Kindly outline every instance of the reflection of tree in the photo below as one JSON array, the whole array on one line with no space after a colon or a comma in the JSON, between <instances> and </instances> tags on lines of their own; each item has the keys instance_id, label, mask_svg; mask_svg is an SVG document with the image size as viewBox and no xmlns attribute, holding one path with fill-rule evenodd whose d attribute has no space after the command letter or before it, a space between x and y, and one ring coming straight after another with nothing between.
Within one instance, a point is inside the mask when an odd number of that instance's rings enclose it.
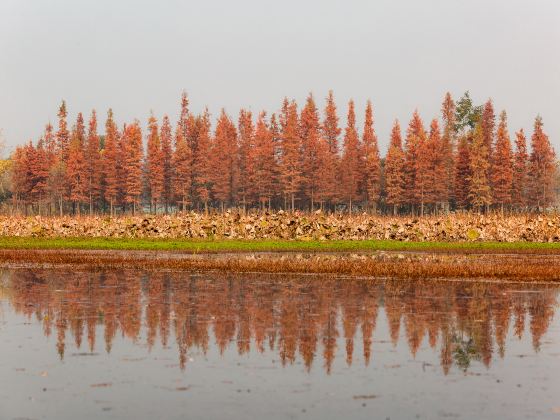
<instances>
[{"instance_id":1,"label":"reflection of tree","mask_svg":"<svg viewBox=\"0 0 560 420\"><path fill-rule=\"evenodd\" d=\"M276 351L284 365L294 363L299 356L308 372L318 354L322 355L326 371L331 372L338 346L345 350L347 364L353 364L354 348L361 333L364 363L370 363L379 307L384 307L392 343L398 344L402 320L404 341L414 357L425 342L439 354L443 372L447 374L453 365L465 371L476 361L489 367L494 356L504 357L510 324L514 335L521 338L528 329L536 352L551 322L557 305L558 288L540 286L528 291L526 285L520 286L484 283L421 281L414 282L299 278L289 277L280 279L261 275L166 273L140 273L126 270L102 271L97 273L15 270L10 272L2 296L10 301L16 312L42 321L44 335L56 334L56 347L60 357L64 358L68 338L80 349L85 339L90 352L95 350L97 326L103 327L106 352L110 352L117 334L136 342L145 330L148 350L159 343L166 347L173 335L179 352L179 364L183 370L193 347L207 353L211 333L220 352L233 347L240 354L250 353L252 345L258 352Z\"/></svg>"}]
</instances>

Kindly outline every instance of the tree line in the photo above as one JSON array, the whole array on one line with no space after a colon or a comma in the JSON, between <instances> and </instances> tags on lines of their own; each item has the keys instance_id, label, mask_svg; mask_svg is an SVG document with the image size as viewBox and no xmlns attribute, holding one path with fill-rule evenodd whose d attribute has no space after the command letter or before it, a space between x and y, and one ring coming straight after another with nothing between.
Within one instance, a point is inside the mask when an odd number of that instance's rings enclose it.
<instances>
[{"instance_id":1,"label":"tree line","mask_svg":"<svg viewBox=\"0 0 560 420\"><path fill-rule=\"evenodd\" d=\"M393 123L387 155L381 159L375 128L372 103L367 101L362 131L358 131L354 101L349 101L345 127L341 128L333 93L329 91L322 117L311 93L301 111L294 100L284 99L280 111L269 116L264 110L256 116L242 108L236 122L222 109L213 129L208 109L198 115L190 112L188 96L182 93L179 119L174 127L167 115L160 122L152 113L144 136L139 120L119 127L110 108L101 135L95 110L91 112L87 126L82 113L78 113L76 122L69 128L65 101L59 108L57 130L49 122L39 140L16 148L10 159L11 203L13 211L29 214L53 214L167 212L236 208L241 209L266 209L344 211L361 211L419 215L457 210L488 211L521 211L542 210L554 204L557 167L555 153L539 116L535 119L529 152L524 129L516 131L513 148L504 110L497 119L491 99L482 105L475 105L467 91L456 103L448 92L442 104L440 118L434 118L427 128L416 110L403 135L399 120Z\"/></svg>"}]
</instances>

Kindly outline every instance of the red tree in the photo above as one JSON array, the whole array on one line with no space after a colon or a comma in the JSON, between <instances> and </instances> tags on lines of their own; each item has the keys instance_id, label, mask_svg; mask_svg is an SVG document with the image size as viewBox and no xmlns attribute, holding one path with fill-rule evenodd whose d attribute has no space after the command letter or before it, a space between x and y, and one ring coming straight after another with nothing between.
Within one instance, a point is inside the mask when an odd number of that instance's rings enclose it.
<instances>
[{"instance_id":1,"label":"red tree","mask_svg":"<svg viewBox=\"0 0 560 420\"><path fill-rule=\"evenodd\" d=\"M126 174L126 190L125 201L132 205L132 211L134 215L140 203L140 199L142 192L142 162L143 156L142 135L138 120L126 127L123 134L123 143L122 147L125 152L125 161L124 170Z\"/></svg>"},{"instance_id":2,"label":"red tree","mask_svg":"<svg viewBox=\"0 0 560 420\"><path fill-rule=\"evenodd\" d=\"M320 128L319 116L312 93L308 95L305 107L301 110L300 123L300 135L302 147L302 175L303 189L305 194L309 200L311 212L313 211L318 197L321 197L320 184L321 168L325 165L326 149L321 147Z\"/></svg>"},{"instance_id":3,"label":"red tree","mask_svg":"<svg viewBox=\"0 0 560 420\"><path fill-rule=\"evenodd\" d=\"M351 99L349 106L347 121L347 125L345 129L344 144L343 154L340 167L340 174L341 178L340 187L342 196L348 203L350 214L352 211L352 204L359 199L360 173L360 144L358 135L355 124L355 118L354 103Z\"/></svg>"},{"instance_id":4,"label":"red tree","mask_svg":"<svg viewBox=\"0 0 560 420\"><path fill-rule=\"evenodd\" d=\"M80 210L81 204L86 203L88 199L87 193L88 189L88 179L87 166L84 153L85 131L83 118L81 113L78 113L77 123L72 133L68 154L67 167L67 175L69 183L69 198L74 204L75 211L80 215Z\"/></svg>"},{"instance_id":5,"label":"red tree","mask_svg":"<svg viewBox=\"0 0 560 420\"><path fill-rule=\"evenodd\" d=\"M396 214L399 206L404 204L405 178L404 170L405 158L402 147L401 130L398 120L396 120L392 128L389 148L385 160L385 174L386 204L393 206L393 214Z\"/></svg>"},{"instance_id":6,"label":"red tree","mask_svg":"<svg viewBox=\"0 0 560 420\"><path fill-rule=\"evenodd\" d=\"M339 173L339 137L342 131L338 125L339 119L337 115L337 110L332 91L329 91L324 112L324 118L322 126L322 135L323 139L327 144L327 152L324 164L321 169L320 179L322 184L321 189L324 201L325 200L334 202L338 197L338 183L337 176Z\"/></svg>"},{"instance_id":7,"label":"red tree","mask_svg":"<svg viewBox=\"0 0 560 420\"><path fill-rule=\"evenodd\" d=\"M90 214L93 214L94 201L100 198L101 194L101 174L102 172L99 137L97 131L97 120L95 110L93 110L90 118L87 139L87 145L85 148L86 174L87 178L87 194L89 201L89 206Z\"/></svg>"},{"instance_id":8,"label":"red tree","mask_svg":"<svg viewBox=\"0 0 560 420\"><path fill-rule=\"evenodd\" d=\"M163 169L163 157L157 121L153 114L149 117L148 128L147 152L146 157L146 173L150 199L150 208L154 210L157 214L157 204L161 200L163 193L164 174Z\"/></svg>"},{"instance_id":9,"label":"red tree","mask_svg":"<svg viewBox=\"0 0 560 420\"><path fill-rule=\"evenodd\" d=\"M109 203L110 215L113 216L114 212L114 206L117 201L119 191L119 187L121 180L118 175L118 170L120 158L119 147L119 135L117 127L113 119L113 113L111 109L109 109L105 127L105 136L104 149L102 155L102 161L104 184L104 198Z\"/></svg>"},{"instance_id":10,"label":"red tree","mask_svg":"<svg viewBox=\"0 0 560 420\"><path fill-rule=\"evenodd\" d=\"M163 181L162 199L163 198L166 214L168 211L168 207L171 202L173 194L173 166L172 162L173 158L172 139L172 131L170 122L168 116L164 115L160 132L162 159ZM189 155L193 156L191 152L189 149ZM193 163L189 162L189 168ZM191 181L189 178L189 187Z\"/></svg>"},{"instance_id":11,"label":"red tree","mask_svg":"<svg viewBox=\"0 0 560 420\"><path fill-rule=\"evenodd\" d=\"M296 197L302 186L301 161L301 140L299 135L297 105L293 100L290 104L285 98L283 109L280 120L281 124L281 148L280 171L280 180L285 198L290 200L291 204L291 210L295 211L295 203Z\"/></svg>"},{"instance_id":12,"label":"red tree","mask_svg":"<svg viewBox=\"0 0 560 420\"><path fill-rule=\"evenodd\" d=\"M381 169L379 151L377 139L373 125L373 111L371 101L368 101L366 107L363 138L363 151L362 155L364 161L363 166L364 170L363 175L363 182L367 205L372 205L375 211L381 188Z\"/></svg>"},{"instance_id":13,"label":"red tree","mask_svg":"<svg viewBox=\"0 0 560 420\"><path fill-rule=\"evenodd\" d=\"M502 111L497 131L496 142L492 170L493 203L501 205L500 206L503 213L504 205L509 205L512 200L512 187L513 177L512 154L511 144L507 128L507 117L505 111Z\"/></svg>"},{"instance_id":14,"label":"red tree","mask_svg":"<svg viewBox=\"0 0 560 420\"><path fill-rule=\"evenodd\" d=\"M524 209L527 205L528 179L529 176L528 171L528 156L526 144L526 138L523 129L522 129L516 133L516 151L514 156L513 171L512 194L512 204L519 209Z\"/></svg>"},{"instance_id":15,"label":"red tree","mask_svg":"<svg viewBox=\"0 0 560 420\"><path fill-rule=\"evenodd\" d=\"M423 192L423 187L417 183L424 180L418 180L417 177L418 170L422 171L423 163L419 166L417 162L419 150L422 144L426 139L426 133L421 119L416 109L407 129L405 144L405 164L404 168L405 184L405 200L411 207L412 213L414 210L414 204L419 203Z\"/></svg>"},{"instance_id":16,"label":"red tree","mask_svg":"<svg viewBox=\"0 0 560 420\"><path fill-rule=\"evenodd\" d=\"M191 188L192 164L192 156L190 148L183 136L183 131L180 125L177 128L175 136L175 150L173 156L172 167L174 168L173 181L173 191L177 198L178 202L181 206L182 211L186 211L186 207L189 203L189 196Z\"/></svg>"},{"instance_id":17,"label":"red tree","mask_svg":"<svg viewBox=\"0 0 560 420\"><path fill-rule=\"evenodd\" d=\"M457 154L455 161L455 171L454 194L457 207L465 209L470 205L469 197L471 172L470 153L470 146L471 140L468 134L461 136L458 143Z\"/></svg>"},{"instance_id":18,"label":"red tree","mask_svg":"<svg viewBox=\"0 0 560 420\"><path fill-rule=\"evenodd\" d=\"M58 112L59 123L59 127L56 136L57 150L63 162L66 162L68 157L69 145L70 134L67 128L67 115L66 102L63 100Z\"/></svg>"},{"instance_id":19,"label":"red tree","mask_svg":"<svg viewBox=\"0 0 560 420\"><path fill-rule=\"evenodd\" d=\"M530 188L530 202L538 209L545 208L554 202L555 197L554 192L554 181L556 172L555 159L555 154L550 143L548 136L544 133L542 120L540 116L535 119L533 135L531 139L530 174L529 184Z\"/></svg>"},{"instance_id":20,"label":"red tree","mask_svg":"<svg viewBox=\"0 0 560 420\"><path fill-rule=\"evenodd\" d=\"M254 147L254 142L255 130L252 118L252 112L242 109L240 112L238 121L239 137L239 197L244 211L249 203L250 180L253 169L252 166L251 154Z\"/></svg>"},{"instance_id":21,"label":"red tree","mask_svg":"<svg viewBox=\"0 0 560 420\"><path fill-rule=\"evenodd\" d=\"M213 182L212 191L216 200L221 203L222 211L225 205L231 205L237 196L238 188L238 161L237 138L237 131L235 126L223 108L221 114L217 122L213 144L212 161L212 173L211 178Z\"/></svg>"},{"instance_id":22,"label":"red tree","mask_svg":"<svg viewBox=\"0 0 560 420\"><path fill-rule=\"evenodd\" d=\"M268 126L265 119L266 114L261 112L257 120L255 136L255 146L251 154L251 157L253 169L251 173L250 184L250 194L255 197L261 208L266 205L270 206L274 191L275 184L277 183L277 172L273 136L272 132Z\"/></svg>"}]
</instances>

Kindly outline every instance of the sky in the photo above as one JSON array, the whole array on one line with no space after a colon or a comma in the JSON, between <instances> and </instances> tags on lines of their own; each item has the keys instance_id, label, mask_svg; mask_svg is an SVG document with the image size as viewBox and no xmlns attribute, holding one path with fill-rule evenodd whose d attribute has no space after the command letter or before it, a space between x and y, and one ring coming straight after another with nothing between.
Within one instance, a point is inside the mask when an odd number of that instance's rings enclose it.
<instances>
[{"instance_id":1,"label":"sky","mask_svg":"<svg viewBox=\"0 0 560 420\"><path fill-rule=\"evenodd\" d=\"M95 108L104 121L107 108L111 107L119 124L137 118L145 124L152 110L158 118L167 113L174 122L178 116L181 91L188 91L192 111L198 113L207 105L214 119L223 107L236 119L239 109L278 111L284 97L295 98L301 105L311 91L322 109L328 90L333 89L343 126L349 98L355 99L358 122L362 123L366 100L373 100L375 125L383 155L387 147L390 128L397 117L405 127L416 108L426 123L440 114L441 103L447 90L457 99L468 90L477 104L492 98L497 112L506 109L511 134L523 126L530 135L535 115L540 114L554 147L560 151L560 6L559 0L289 0L278 1L260 0L182 0L1 0L0 5L0 126L8 154L18 144L39 138L47 121L56 124L58 105L65 98L72 120L80 110L87 116Z\"/></svg>"}]
</instances>

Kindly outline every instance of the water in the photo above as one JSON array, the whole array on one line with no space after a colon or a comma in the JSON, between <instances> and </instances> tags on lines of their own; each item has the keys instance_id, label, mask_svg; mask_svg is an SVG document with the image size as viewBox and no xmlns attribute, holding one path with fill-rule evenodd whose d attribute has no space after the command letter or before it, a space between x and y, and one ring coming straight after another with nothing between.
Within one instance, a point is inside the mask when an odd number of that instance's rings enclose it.
<instances>
[{"instance_id":1,"label":"water","mask_svg":"<svg viewBox=\"0 0 560 420\"><path fill-rule=\"evenodd\" d=\"M226 419L455 418L479 419L560 418L560 324L557 314L560 288L550 285L425 281L408 282L336 279L310 276L207 274L180 272L103 271L16 269L4 271L0 283L0 419Z\"/></svg>"}]
</instances>

